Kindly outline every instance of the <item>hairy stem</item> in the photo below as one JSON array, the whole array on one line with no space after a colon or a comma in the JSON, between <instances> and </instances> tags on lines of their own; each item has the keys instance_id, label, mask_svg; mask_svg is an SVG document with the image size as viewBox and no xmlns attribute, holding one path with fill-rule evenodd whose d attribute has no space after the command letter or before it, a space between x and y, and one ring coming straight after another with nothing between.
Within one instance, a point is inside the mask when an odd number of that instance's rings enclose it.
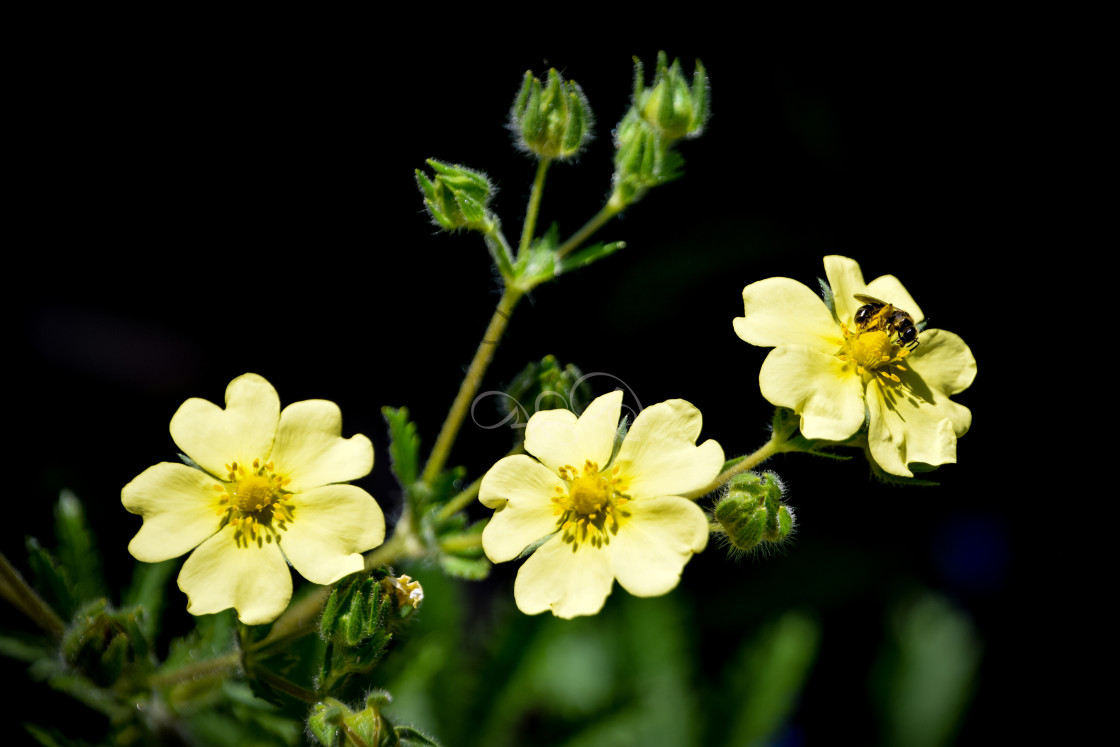
<instances>
[{"instance_id":1,"label":"hairy stem","mask_svg":"<svg viewBox=\"0 0 1120 747\"><path fill-rule=\"evenodd\" d=\"M61 638L65 630L65 625L54 610L31 588L4 555L0 552L0 596L4 597L56 640Z\"/></svg>"},{"instance_id":2,"label":"hairy stem","mask_svg":"<svg viewBox=\"0 0 1120 747\"><path fill-rule=\"evenodd\" d=\"M612 199L595 215L557 249L556 254L557 260L562 259L577 248L587 239L624 208Z\"/></svg>"},{"instance_id":3,"label":"hairy stem","mask_svg":"<svg viewBox=\"0 0 1120 747\"><path fill-rule=\"evenodd\" d=\"M165 689L186 682L196 681L210 677L224 676L241 670L241 651L234 651L224 655L185 666L172 671L152 675L148 680L148 687L152 689Z\"/></svg>"},{"instance_id":4,"label":"hairy stem","mask_svg":"<svg viewBox=\"0 0 1120 747\"><path fill-rule=\"evenodd\" d=\"M519 259L524 256L528 249L534 234L544 187L545 177L552 160L546 157L542 157L538 164L536 175L532 186L525 220L523 226L518 255Z\"/></svg>"},{"instance_id":5,"label":"hairy stem","mask_svg":"<svg viewBox=\"0 0 1120 747\"><path fill-rule=\"evenodd\" d=\"M507 286L492 317L436 441L420 480L431 483L442 470L467 412L506 328L513 311L523 292Z\"/></svg>"}]
</instances>

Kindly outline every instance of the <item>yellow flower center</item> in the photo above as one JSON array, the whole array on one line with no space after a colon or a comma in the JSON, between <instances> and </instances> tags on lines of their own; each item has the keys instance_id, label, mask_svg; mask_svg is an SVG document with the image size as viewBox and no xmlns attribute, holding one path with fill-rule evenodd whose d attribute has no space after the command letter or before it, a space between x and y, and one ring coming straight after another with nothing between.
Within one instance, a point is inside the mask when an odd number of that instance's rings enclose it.
<instances>
[{"instance_id":1,"label":"yellow flower center","mask_svg":"<svg viewBox=\"0 0 1120 747\"><path fill-rule=\"evenodd\" d=\"M553 513L558 516L557 526L563 533L563 540L573 545L573 552L586 541L596 548L609 544L611 536L617 533L621 524L632 515L622 507L631 499L623 493L628 487L618 475L619 467L615 467L609 474L600 472L597 464L588 460L581 471L570 465L559 468L559 475L567 484L566 489L560 486L556 488L558 495L552 498L554 505Z\"/></svg>"},{"instance_id":2,"label":"yellow flower center","mask_svg":"<svg viewBox=\"0 0 1120 747\"><path fill-rule=\"evenodd\" d=\"M881 330L872 330L855 335L849 342L849 348L851 355L858 367L875 370L882 362L890 360L892 356L892 347L888 333Z\"/></svg>"},{"instance_id":3,"label":"yellow flower center","mask_svg":"<svg viewBox=\"0 0 1120 747\"><path fill-rule=\"evenodd\" d=\"M257 458L250 469L236 462L226 466L228 471L229 483L215 484L214 489L221 494L218 500L218 515L226 514L226 522L234 527L236 544L240 547L248 547L251 543L261 548L264 543L271 543L274 538L279 542L279 533L286 530L294 515L293 507L287 501L291 494L282 489L291 481L278 474L273 463L262 464Z\"/></svg>"},{"instance_id":4,"label":"yellow flower center","mask_svg":"<svg viewBox=\"0 0 1120 747\"><path fill-rule=\"evenodd\" d=\"M896 371L907 371L903 361L910 353L909 349L892 341L888 332L878 329L850 332L846 324L841 327L845 338L845 343L838 356L842 360L854 363L857 372L860 376L877 378L884 386L902 383Z\"/></svg>"}]
</instances>

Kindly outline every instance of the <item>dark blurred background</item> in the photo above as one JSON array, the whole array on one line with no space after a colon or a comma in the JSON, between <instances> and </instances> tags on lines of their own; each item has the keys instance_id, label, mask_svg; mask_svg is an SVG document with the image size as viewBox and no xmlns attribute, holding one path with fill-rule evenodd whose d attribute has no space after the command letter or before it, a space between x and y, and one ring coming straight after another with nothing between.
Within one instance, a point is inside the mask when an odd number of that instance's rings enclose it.
<instances>
[{"instance_id":1,"label":"dark blurred background","mask_svg":"<svg viewBox=\"0 0 1120 747\"><path fill-rule=\"evenodd\" d=\"M862 459L833 463L794 454L768 463L786 479L799 522L796 539L778 554L732 562L715 546L689 563L678 591L694 618L696 678L719 671L725 648L786 610L799 610L820 622L820 653L786 731L793 743L827 738L840 729L857 741L878 742L873 674L900 600L932 593L974 629L981 659L958 739L972 744L1052 727L1053 706L1024 723L1043 682L1061 675L1060 658L1038 640L1057 615L1037 592L1059 584L1067 551L1049 541L1044 563L1020 479L1027 387L1012 295L1028 282L1042 218L1034 189L1049 166L1053 50L1016 43L990 31L906 33L872 43L768 43L766 28L745 32L733 43L715 35L589 44L446 40L399 50L385 28L365 36L328 28L188 33L162 26L90 39L77 24L29 53L15 72L15 173L5 310L9 339L6 416L17 450L0 547L21 569L25 534L52 543L52 507L62 489L71 489L88 505L110 579L126 584L133 562L125 546L141 522L120 507L120 488L149 465L176 458L167 423L181 402L196 395L219 403L229 380L251 370L273 382L284 403L322 397L341 404L347 430L374 438L378 463L365 484L392 517L401 505L389 469L381 407L408 405L430 447L495 304L498 286L483 244L475 235L439 235L423 211L412 173L430 157L487 171L500 190L493 204L515 242L535 165L512 148L505 120L524 71L554 68L582 85L597 119L596 136L578 163L552 167L540 217L570 234L601 206L609 190L613 127L627 107L635 54L651 72L659 47L690 68L698 56L711 73L713 115L703 138L682 144L686 177L654 191L597 237L628 242L625 251L539 290L521 304L482 388L496 390L544 354L625 381L641 406L680 396L703 410L705 432L732 456L764 443L771 408L758 393L757 371L767 351L744 344L732 331L744 284L780 274L814 286L827 253L857 258L866 277L898 276L935 326L957 332L971 345L980 371L972 388L955 399L973 409L973 430L959 442L958 462L932 474L940 487L906 489L876 483ZM475 478L509 449L512 433L467 423L451 457ZM487 605L511 599L514 564L462 592L480 637L497 637ZM187 630L181 593L171 590L169 630ZM4 627L25 625L5 608Z\"/></svg>"}]
</instances>

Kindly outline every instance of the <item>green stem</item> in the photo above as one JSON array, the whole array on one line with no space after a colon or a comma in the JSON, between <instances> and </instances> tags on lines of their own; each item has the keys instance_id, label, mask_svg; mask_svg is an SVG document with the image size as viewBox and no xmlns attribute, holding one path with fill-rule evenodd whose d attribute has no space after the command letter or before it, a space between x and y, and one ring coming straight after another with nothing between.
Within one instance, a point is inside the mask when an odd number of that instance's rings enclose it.
<instances>
[{"instance_id":1,"label":"green stem","mask_svg":"<svg viewBox=\"0 0 1120 747\"><path fill-rule=\"evenodd\" d=\"M606 205L581 228L558 248L556 252L557 260L562 259L577 248L588 238L612 218L623 210L625 206L613 196Z\"/></svg>"},{"instance_id":2,"label":"green stem","mask_svg":"<svg viewBox=\"0 0 1120 747\"><path fill-rule=\"evenodd\" d=\"M388 541L366 554L365 559L365 570L371 570L381 566L390 565L400 559L422 557L425 553L424 545L414 531L412 524L411 511L407 503L397 524L393 534Z\"/></svg>"},{"instance_id":3,"label":"green stem","mask_svg":"<svg viewBox=\"0 0 1120 747\"><path fill-rule=\"evenodd\" d=\"M60 639L65 631L65 624L57 614L25 581L4 555L0 551L0 596L4 597L56 640Z\"/></svg>"},{"instance_id":4,"label":"green stem","mask_svg":"<svg viewBox=\"0 0 1120 747\"><path fill-rule=\"evenodd\" d=\"M442 523L459 511L467 507L477 497L482 479L480 476L465 489L451 499L442 507L437 515L438 522ZM525 452L522 443L507 452L506 457Z\"/></svg>"},{"instance_id":5,"label":"green stem","mask_svg":"<svg viewBox=\"0 0 1120 747\"><path fill-rule=\"evenodd\" d=\"M514 277L512 250L499 225L496 221L487 233L483 233L484 240L501 275L508 281Z\"/></svg>"},{"instance_id":6,"label":"green stem","mask_svg":"<svg viewBox=\"0 0 1120 747\"><path fill-rule=\"evenodd\" d=\"M443 522L467 506L475 499L478 494L482 478L480 477L473 482L468 487L452 498L441 508L437 516L438 522Z\"/></svg>"},{"instance_id":7,"label":"green stem","mask_svg":"<svg viewBox=\"0 0 1120 747\"><path fill-rule=\"evenodd\" d=\"M430 457L421 476L421 480L429 484L440 474L448 457L452 446L477 390L506 328L513 311L523 292L507 286L493 315L435 443Z\"/></svg>"},{"instance_id":8,"label":"green stem","mask_svg":"<svg viewBox=\"0 0 1120 747\"><path fill-rule=\"evenodd\" d=\"M797 430L797 421L795 420L785 428L771 432L771 437L767 443L720 473L710 485L697 495L706 494L724 485L736 475L748 470L752 469L771 457L788 450L787 447L790 436Z\"/></svg>"},{"instance_id":9,"label":"green stem","mask_svg":"<svg viewBox=\"0 0 1120 747\"><path fill-rule=\"evenodd\" d=\"M173 671L152 675L148 680L148 686L153 689L165 689L186 682L199 680L209 677L222 676L241 669L241 651L233 651L225 655L179 668Z\"/></svg>"},{"instance_id":10,"label":"green stem","mask_svg":"<svg viewBox=\"0 0 1120 747\"><path fill-rule=\"evenodd\" d=\"M530 197L522 232L518 255L519 260L528 250L534 234L544 187L545 177L552 160L546 157L542 157L538 164L536 175L531 190Z\"/></svg>"},{"instance_id":11,"label":"green stem","mask_svg":"<svg viewBox=\"0 0 1120 747\"><path fill-rule=\"evenodd\" d=\"M320 614L329 594L329 587L324 586L316 589L294 604L290 605L280 617L273 624L267 636L250 647L256 652L294 638L298 638L314 631Z\"/></svg>"},{"instance_id":12,"label":"green stem","mask_svg":"<svg viewBox=\"0 0 1120 747\"><path fill-rule=\"evenodd\" d=\"M262 668L251 673L255 678L268 684L277 690L306 703L313 704L320 700L319 694L293 683L263 668Z\"/></svg>"}]
</instances>

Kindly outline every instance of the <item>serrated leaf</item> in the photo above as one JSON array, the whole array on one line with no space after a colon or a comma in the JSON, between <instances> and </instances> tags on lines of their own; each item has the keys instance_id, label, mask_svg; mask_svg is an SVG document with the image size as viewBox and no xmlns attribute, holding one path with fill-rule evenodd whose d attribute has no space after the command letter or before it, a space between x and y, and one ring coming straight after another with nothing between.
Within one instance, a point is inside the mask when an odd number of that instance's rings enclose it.
<instances>
[{"instance_id":1,"label":"serrated leaf","mask_svg":"<svg viewBox=\"0 0 1120 747\"><path fill-rule=\"evenodd\" d=\"M85 512L81 502L72 491L62 490L56 508L56 536L58 543L57 553L61 565L68 570L68 575L72 582L72 596L75 606L106 595L106 589L101 570L101 561L85 518Z\"/></svg>"},{"instance_id":2,"label":"serrated leaf","mask_svg":"<svg viewBox=\"0 0 1120 747\"><path fill-rule=\"evenodd\" d=\"M382 413L389 427L390 443L391 468L401 485L406 488L416 482L419 472L419 455L420 441L415 424L408 419L409 413L406 407L399 408L383 407Z\"/></svg>"},{"instance_id":3,"label":"serrated leaf","mask_svg":"<svg viewBox=\"0 0 1120 747\"><path fill-rule=\"evenodd\" d=\"M47 601L63 619L73 616L76 606L71 590L72 586L67 569L60 566L52 555L34 537L27 537L26 544L28 555L28 564L31 570L35 587L45 596Z\"/></svg>"}]
</instances>

